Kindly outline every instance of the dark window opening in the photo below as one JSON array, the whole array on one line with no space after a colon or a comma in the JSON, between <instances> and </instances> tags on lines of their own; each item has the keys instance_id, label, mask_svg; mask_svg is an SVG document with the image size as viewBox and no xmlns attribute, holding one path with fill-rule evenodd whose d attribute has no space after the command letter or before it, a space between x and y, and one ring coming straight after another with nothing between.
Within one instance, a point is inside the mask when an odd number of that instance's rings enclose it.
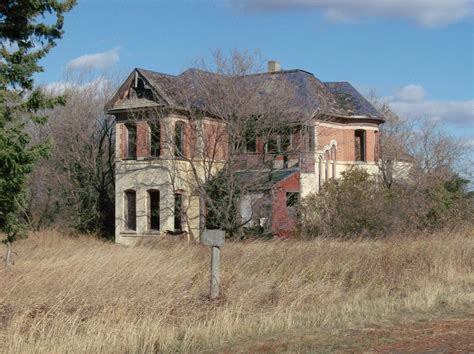
<instances>
[{"instance_id":1,"label":"dark window opening","mask_svg":"<svg viewBox=\"0 0 474 354\"><path fill-rule=\"evenodd\" d=\"M310 152L316 151L315 150L315 139L314 141L315 130L314 126L309 126L308 128L307 126L308 140L308 148Z\"/></svg>"},{"instance_id":2,"label":"dark window opening","mask_svg":"<svg viewBox=\"0 0 474 354\"><path fill-rule=\"evenodd\" d=\"M256 123L255 119L249 119L246 123L244 135L245 152L256 152Z\"/></svg>"},{"instance_id":3,"label":"dark window opening","mask_svg":"<svg viewBox=\"0 0 474 354\"><path fill-rule=\"evenodd\" d=\"M161 131L160 122L154 122L150 124L150 131L151 137L150 142L151 156L155 157L159 157L161 152Z\"/></svg>"},{"instance_id":4,"label":"dark window opening","mask_svg":"<svg viewBox=\"0 0 474 354\"><path fill-rule=\"evenodd\" d=\"M283 152L289 151L291 148L291 134L290 132L286 132L280 136L280 150Z\"/></svg>"},{"instance_id":5,"label":"dark window opening","mask_svg":"<svg viewBox=\"0 0 474 354\"><path fill-rule=\"evenodd\" d=\"M146 99L153 100L153 95L152 91L149 87L149 86L144 83L143 79L139 78L137 78L137 80L135 90L137 98L142 98Z\"/></svg>"},{"instance_id":6,"label":"dark window opening","mask_svg":"<svg viewBox=\"0 0 474 354\"><path fill-rule=\"evenodd\" d=\"M278 150L278 144L276 139L274 139L276 138L272 136L268 138L266 145L266 152L269 153L276 153Z\"/></svg>"},{"instance_id":7,"label":"dark window opening","mask_svg":"<svg viewBox=\"0 0 474 354\"><path fill-rule=\"evenodd\" d=\"M136 158L137 148L137 129L135 125L126 125L127 131L127 146L126 153L127 153L126 157L131 159Z\"/></svg>"},{"instance_id":8,"label":"dark window opening","mask_svg":"<svg viewBox=\"0 0 474 354\"><path fill-rule=\"evenodd\" d=\"M175 193L174 199L175 203L174 210L174 227L175 231L182 231L182 194L178 193Z\"/></svg>"},{"instance_id":9,"label":"dark window opening","mask_svg":"<svg viewBox=\"0 0 474 354\"><path fill-rule=\"evenodd\" d=\"M136 192L132 190L128 190L130 191L125 191L125 226L127 230L136 230Z\"/></svg>"},{"instance_id":10,"label":"dark window opening","mask_svg":"<svg viewBox=\"0 0 474 354\"><path fill-rule=\"evenodd\" d=\"M299 193L297 192L287 192L286 195L286 207L294 207L298 206L299 202Z\"/></svg>"},{"instance_id":11,"label":"dark window opening","mask_svg":"<svg viewBox=\"0 0 474 354\"><path fill-rule=\"evenodd\" d=\"M366 161L366 134L365 130L355 130L355 161Z\"/></svg>"},{"instance_id":12,"label":"dark window opening","mask_svg":"<svg viewBox=\"0 0 474 354\"><path fill-rule=\"evenodd\" d=\"M175 156L178 157L183 157L184 155L184 123L180 122L176 122L175 127Z\"/></svg>"},{"instance_id":13,"label":"dark window opening","mask_svg":"<svg viewBox=\"0 0 474 354\"><path fill-rule=\"evenodd\" d=\"M150 190L149 192L148 190L149 200L149 226L150 230L160 230L160 192L157 190Z\"/></svg>"}]
</instances>

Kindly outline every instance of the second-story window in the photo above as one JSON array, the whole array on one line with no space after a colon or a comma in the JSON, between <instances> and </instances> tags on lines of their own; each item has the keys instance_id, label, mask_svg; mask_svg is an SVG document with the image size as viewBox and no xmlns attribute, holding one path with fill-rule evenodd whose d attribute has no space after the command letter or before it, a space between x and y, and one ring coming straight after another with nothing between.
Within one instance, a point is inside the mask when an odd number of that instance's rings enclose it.
<instances>
[{"instance_id":1,"label":"second-story window","mask_svg":"<svg viewBox=\"0 0 474 354\"><path fill-rule=\"evenodd\" d=\"M132 159L136 158L137 152L137 129L135 125L127 124L126 127L127 132L126 141L126 158L131 159Z\"/></svg>"},{"instance_id":2,"label":"second-story window","mask_svg":"<svg viewBox=\"0 0 474 354\"><path fill-rule=\"evenodd\" d=\"M355 130L355 161L366 161L366 134L365 130Z\"/></svg>"},{"instance_id":3,"label":"second-story window","mask_svg":"<svg viewBox=\"0 0 474 354\"><path fill-rule=\"evenodd\" d=\"M161 152L161 131L160 122L157 121L155 122L150 123L150 152L151 156L155 157L159 157Z\"/></svg>"},{"instance_id":4,"label":"second-story window","mask_svg":"<svg viewBox=\"0 0 474 354\"><path fill-rule=\"evenodd\" d=\"M183 157L184 155L184 123L182 122L176 122L175 125L175 142L174 140L175 146L175 156L178 157Z\"/></svg>"}]
</instances>

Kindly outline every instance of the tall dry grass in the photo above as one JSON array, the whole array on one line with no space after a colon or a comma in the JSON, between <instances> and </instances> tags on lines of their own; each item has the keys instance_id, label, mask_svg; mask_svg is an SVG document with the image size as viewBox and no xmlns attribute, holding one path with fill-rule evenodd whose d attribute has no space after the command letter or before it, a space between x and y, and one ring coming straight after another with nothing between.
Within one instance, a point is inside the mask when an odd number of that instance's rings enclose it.
<instances>
[{"instance_id":1,"label":"tall dry grass","mask_svg":"<svg viewBox=\"0 0 474 354\"><path fill-rule=\"evenodd\" d=\"M181 243L164 242L129 248L84 237L71 238L54 231L34 234L17 245L16 263L11 272L0 271L0 351L14 353L107 352L198 351L236 346L255 338L301 330L337 332L343 329L395 317L402 313L432 312L440 309L461 311L471 309L474 302L474 236L472 230L462 232L439 234L428 237L396 238L380 241L282 241L227 243L222 251L222 274L223 296L218 302L208 300L209 264L209 248Z\"/></svg>"}]
</instances>

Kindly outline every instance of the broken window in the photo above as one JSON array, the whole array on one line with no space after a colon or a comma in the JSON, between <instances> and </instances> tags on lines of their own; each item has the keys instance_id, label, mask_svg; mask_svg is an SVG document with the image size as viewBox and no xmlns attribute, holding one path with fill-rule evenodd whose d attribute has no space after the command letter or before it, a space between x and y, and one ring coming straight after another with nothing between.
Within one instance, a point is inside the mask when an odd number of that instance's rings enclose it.
<instances>
[{"instance_id":1,"label":"broken window","mask_svg":"<svg viewBox=\"0 0 474 354\"><path fill-rule=\"evenodd\" d=\"M277 140L274 136L270 136L267 141L266 146L266 152L269 153L276 153L278 150L278 144Z\"/></svg>"},{"instance_id":2,"label":"broken window","mask_svg":"<svg viewBox=\"0 0 474 354\"><path fill-rule=\"evenodd\" d=\"M150 190L148 191L149 203L149 229L152 230L156 230L156 231L160 230L160 192L157 190Z\"/></svg>"},{"instance_id":3,"label":"broken window","mask_svg":"<svg viewBox=\"0 0 474 354\"><path fill-rule=\"evenodd\" d=\"M299 193L297 192L287 192L286 195L286 207L294 207L298 206L299 202Z\"/></svg>"},{"instance_id":4,"label":"broken window","mask_svg":"<svg viewBox=\"0 0 474 354\"><path fill-rule=\"evenodd\" d=\"M280 136L280 151L283 152L289 151L291 149L292 141L292 134L290 130L283 132Z\"/></svg>"},{"instance_id":5,"label":"broken window","mask_svg":"<svg viewBox=\"0 0 474 354\"><path fill-rule=\"evenodd\" d=\"M183 157L184 155L184 123L182 122L176 122L175 127L175 156L178 157Z\"/></svg>"},{"instance_id":6,"label":"broken window","mask_svg":"<svg viewBox=\"0 0 474 354\"><path fill-rule=\"evenodd\" d=\"M136 230L136 192L133 190L129 190L125 191L125 208L124 212L125 220L125 226L127 230Z\"/></svg>"},{"instance_id":7,"label":"broken window","mask_svg":"<svg viewBox=\"0 0 474 354\"><path fill-rule=\"evenodd\" d=\"M256 152L256 123L255 119L248 119L246 123L244 135L245 151L248 152Z\"/></svg>"},{"instance_id":8,"label":"broken window","mask_svg":"<svg viewBox=\"0 0 474 354\"><path fill-rule=\"evenodd\" d=\"M152 122L150 125L150 150L151 156L155 157L159 157L161 152L161 131L160 122Z\"/></svg>"},{"instance_id":9,"label":"broken window","mask_svg":"<svg viewBox=\"0 0 474 354\"><path fill-rule=\"evenodd\" d=\"M149 86L150 85L145 84L144 80L140 78L137 78L135 88L134 88L137 98L142 98L150 100L153 100L153 95L152 91Z\"/></svg>"},{"instance_id":10,"label":"broken window","mask_svg":"<svg viewBox=\"0 0 474 354\"><path fill-rule=\"evenodd\" d=\"M355 161L366 161L366 134L365 130L355 130Z\"/></svg>"},{"instance_id":11,"label":"broken window","mask_svg":"<svg viewBox=\"0 0 474 354\"><path fill-rule=\"evenodd\" d=\"M126 151L126 158L132 159L136 158L137 148L137 129L135 125L127 124L126 127L127 131L127 135L126 140L127 138Z\"/></svg>"},{"instance_id":12,"label":"broken window","mask_svg":"<svg viewBox=\"0 0 474 354\"><path fill-rule=\"evenodd\" d=\"M179 232L182 231L182 194L180 193L175 193L174 198L175 203L174 210L174 229Z\"/></svg>"}]
</instances>

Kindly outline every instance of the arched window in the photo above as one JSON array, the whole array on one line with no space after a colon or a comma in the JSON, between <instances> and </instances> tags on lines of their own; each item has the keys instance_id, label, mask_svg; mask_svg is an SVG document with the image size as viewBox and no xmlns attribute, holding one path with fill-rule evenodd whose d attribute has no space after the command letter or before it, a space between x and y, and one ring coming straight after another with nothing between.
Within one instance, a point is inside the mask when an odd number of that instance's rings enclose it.
<instances>
[{"instance_id":1,"label":"arched window","mask_svg":"<svg viewBox=\"0 0 474 354\"><path fill-rule=\"evenodd\" d=\"M334 145L332 145L331 150L332 168L332 177L335 178L336 176L336 146Z\"/></svg>"},{"instance_id":2,"label":"arched window","mask_svg":"<svg viewBox=\"0 0 474 354\"><path fill-rule=\"evenodd\" d=\"M127 190L126 192L125 190L124 211L125 228L128 230L136 230L136 192L133 190Z\"/></svg>"},{"instance_id":3,"label":"arched window","mask_svg":"<svg viewBox=\"0 0 474 354\"><path fill-rule=\"evenodd\" d=\"M320 190L322 186L322 158L321 155L318 159L318 186Z\"/></svg>"},{"instance_id":4,"label":"arched window","mask_svg":"<svg viewBox=\"0 0 474 354\"><path fill-rule=\"evenodd\" d=\"M325 181L328 181L329 177L329 163L330 155L329 157L329 152L328 149L325 153Z\"/></svg>"},{"instance_id":5,"label":"arched window","mask_svg":"<svg viewBox=\"0 0 474 354\"><path fill-rule=\"evenodd\" d=\"M150 123L150 155L154 157L159 157L161 153L161 128L160 123L159 121L155 121Z\"/></svg>"},{"instance_id":6,"label":"arched window","mask_svg":"<svg viewBox=\"0 0 474 354\"><path fill-rule=\"evenodd\" d=\"M148 201L149 207L148 209L149 227L150 230L159 231L160 229L160 194L159 190L149 190L148 193Z\"/></svg>"},{"instance_id":7,"label":"arched window","mask_svg":"<svg viewBox=\"0 0 474 354\"><path fill-rule=\"evenodd\" d=\"M183 157L184 155L184 131L185 127L183 122L179 121L175 123L175 156L178 157Z\"/></svg>"}]
</instances>

